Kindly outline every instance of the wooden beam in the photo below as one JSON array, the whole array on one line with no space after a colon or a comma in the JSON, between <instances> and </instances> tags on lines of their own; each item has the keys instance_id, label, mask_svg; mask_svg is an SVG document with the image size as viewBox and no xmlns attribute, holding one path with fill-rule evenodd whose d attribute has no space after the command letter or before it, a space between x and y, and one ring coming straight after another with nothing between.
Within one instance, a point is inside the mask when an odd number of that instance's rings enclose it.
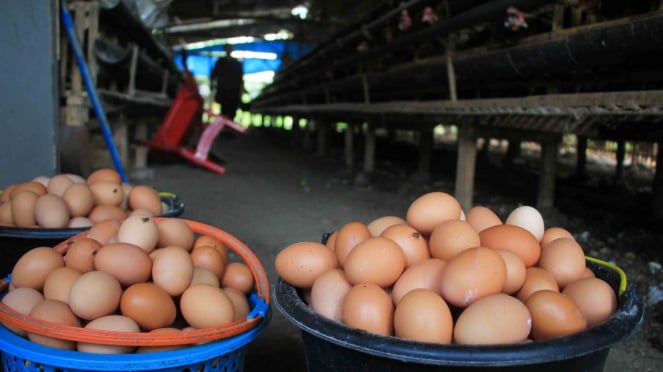
<instances>
[{"instance_id":1,"label":"wooden beam","mask_svg":"<svg viewBox=\"0 0 663 372\"><path fill-rule=\"evenodd\" d=\"M554 207L554 198L556 175L556 171L557 157L559 149L559 142L551 141L546 141L541 144L541 171L539 179L537 198L536 206L540 210L550 209Z\"/></svg>"}]
</instances>

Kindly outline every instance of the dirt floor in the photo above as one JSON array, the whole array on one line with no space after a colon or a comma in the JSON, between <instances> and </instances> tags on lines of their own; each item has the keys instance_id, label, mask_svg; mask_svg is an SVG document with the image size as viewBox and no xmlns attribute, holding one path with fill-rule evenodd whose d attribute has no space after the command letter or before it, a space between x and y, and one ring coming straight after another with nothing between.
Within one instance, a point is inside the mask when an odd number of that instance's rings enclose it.
<instances>
[{"instance_id":1,"label":"dirt floor","mask_svg":"<svg viewBox=\"0 0 663 372\"><path fill-rule=\"evenodd\" d=\"M272 285L277 278L273 264L276 254L287 245L301 241L318 241L323 234L354 220L366 222L383 215L404 215L412 200L426 191L438 190L452 193L455 162L453 151L441 145L437 150L431 178L423 181L411 171L416 168L416 149L406 144L379 142L377 170L368 183L356 184L357 176L343 165L340 141L332 141L329 156L316 157L313 150L290 136L268 129L251 128L248 135L220 136L214 150L227 168L227 175L220 176L183 161L167 162L150 161L153 178L138 181L178 194L186 206L183 216L222 228L245 242L261 259ZM643 217L634 216L633 209L639 205L637 192L626 193L627 187L612 186L598 178L579 181L559 181L558 194L559 208L543 214L548 226L563 226L573 232L588 254L618 263L626 270L630 281L637 284L640 295L647 301L649 289L663 287L663 275L658 264L663 261L660 250L661 234ZM489 156L479 159L475 203L488 206L503 216L520 204L533 204L536 190L536 173L526 160L517 161L508 172ZM306 371L300 331L282 317L279 311L272 307L272 319L265 332L250 345L246 362L246 371ZM644 324L636 334L612 348L604 371L663 371L662 304L647 306ZM596 198L598 186L606 196L614 194L616 208L603 204L607 198Z\"/></svg>"}]
</instances>

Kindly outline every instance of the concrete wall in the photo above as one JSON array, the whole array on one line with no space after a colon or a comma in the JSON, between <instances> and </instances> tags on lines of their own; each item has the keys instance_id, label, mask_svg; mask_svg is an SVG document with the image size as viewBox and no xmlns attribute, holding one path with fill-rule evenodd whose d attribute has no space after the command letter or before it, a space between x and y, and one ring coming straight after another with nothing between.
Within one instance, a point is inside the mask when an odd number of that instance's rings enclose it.
<instances>
[{"instance_id":1,"label":"concrete wall","mask_svg":"<svg viewBox=\"0 0 663 372\"><path fill-rule=\"evenodd\" d=\"M56 0L2 1L0 8L0 43L3 61L0 65L0 190L12 183L30 180L39 175L52 175L58 170L58 119L56 41L57 13Z\"/></svg>"}]
</instances>

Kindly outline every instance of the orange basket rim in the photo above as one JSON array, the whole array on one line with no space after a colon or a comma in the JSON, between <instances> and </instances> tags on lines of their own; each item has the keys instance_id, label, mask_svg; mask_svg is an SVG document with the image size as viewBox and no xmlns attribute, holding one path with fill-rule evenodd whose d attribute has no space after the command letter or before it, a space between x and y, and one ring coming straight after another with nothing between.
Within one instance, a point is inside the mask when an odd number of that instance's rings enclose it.
<instances>
[{"instance_id":1,"label":"orange basket rim","mask_svg":"<svg viewBox=\"0 0 663 372\"><path fill-rule=\"evenodd\" d=\"M0 302L0 322L23 330L30 333L72 341L101 344L131 346L168 346L189 345L219 340L239 335L255 327L262 321L267 321L267 313L269 309L270 293L270 288L266 272L261 262L251 249L244 243L233 235L223 230L201 222L180 218L176 218L186 223L194 232L201 235L210 235L218 239L239 256L248 266L254 278L256 290L250 297L250 301L255 303L251 312L246 319L236 321L219 326L197 329L157 332L129 332L91 329L66 325L33 317L16 311ZM72 241L88 236L89 229L70 237L52 248L61 254L65 254ZM3 278L0 282L0 292L4 292L8 287L9 283ZM157 223L168 218L164 217L153 217Z\"/></svg>"}]
</instances>

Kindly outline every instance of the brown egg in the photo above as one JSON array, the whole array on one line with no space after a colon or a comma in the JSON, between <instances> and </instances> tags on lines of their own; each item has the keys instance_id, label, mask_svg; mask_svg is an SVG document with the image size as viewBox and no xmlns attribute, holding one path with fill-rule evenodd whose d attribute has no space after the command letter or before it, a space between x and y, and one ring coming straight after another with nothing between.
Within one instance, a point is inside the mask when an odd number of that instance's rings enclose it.
<instances>
[{"instance_id":1,"label":"brown egg","mask_svg":"<svg viewBox=\"0 0 663 372\"><path fill-rule=\"evenodd\" d=\"M93 320L86 324L84 328L91 329L114 331L123 332L140 332L140 327L134 320L128 317L120 315L106 315ZM113 345L89 343L85 342L77 342L77 350L80 352L103 354L123 354L132 353L136 348L135 346Z\"/></svg>"},{"instance_id":2,"label":"brown egg","mask_svg":"<svg viewBox=\"0 0 663 372\"><path fill-rule=\"evenodd\" d=\"M79 175L71 173L65 173L65 175L69 178L75 183L86 183L86 179L83 177Z\"/></svg>"},{"instance_id":3,"label":"brown egg","mask_svg":"<svg viewBox=\"0 0 663 372\"><path fill-rule=\"evenodd\" d=\"M72 217L80 217L87 216L94 206L94 197L88 185L84 183L74 183L66 189L62 197L68 208L69 212Z\"/></svg>"},{"instance_id":4,"label":"brown egg","mask_svg":"<svg viewBox=\"0 0 663 372\"><path fill-rule=\"evenodd\" d=\"M406 294L396 306L394 314L394 328L395 336L417 341L447 344L452 341L453 327L453 320L449 307L439 294L433 291L426 289L414 289Z\"/></svg>"},{"instance_id":5,"label":"brown egg","mask_svg":"<svg viewBox=\"0 0 663 372\"><path fill-rule=\"evenodd\" d=\"M525 280L526 274L526 268L522 260L518 255L510 251L499 249L495 251L500 254L506 265L507 273L507 277L502 292L509 294L512 294L518 291L522 286Z\"/></svg>"},{"instance_id":6,"label":"brown egg","mask_svg":"<svg viewBox=\"0 0 663 372\"><path fill-rule=\"evenodd\" d=\"M338 232L339 231L335 231L328 235L326 242L325 243L328 249L334 251L335 247L335 242Z\"/></svg>"},{"instance_id":7,"label":"brown egg","mask_svg":"<svg viewBox=\"0 0 663 372\"><path fill-rule=\"evenodd\" d=\"M417 263L411 266L404 271L393 286L391 294L394 304L398 304L401 298L410 291L418 288L422 288L431 290L440 295L440 287L442 272L446 264L446 262L436 258L430 258Z\"/></svg>"},{"instance_id":8,"label":"brown egg","mask_svg":"<svg viewBox=\"0 0 663 372\"><path fill-rule=\"evenodd\" d=\"M118 307L122 290L120 283L115 277L108 273L101 271L90 271L79 276L72 284L69 293L69 306L74 313L79 317L83 319L90 320L106 315L114 313Z\"/></svg>"},{"instance_id":9,"label":"brown egg","mask_svg":"<svg viewBox=\"0 0 663 372\"><path fill-rule=\"evenodd\" d=\"M587 267L585 267L585 268L582 275L579 279L586 278L592 278L596 277L593 271Z\"/></svg>"},{"instance_id":10,"label":"brown egg","mask_svg":"<svg viewBox=\"0 0 663 372\"><path fill-rule=\"evenodd\" d=\"M115 219L111 219L95 223L88 231L87 238L93 239L104 245L110 242L115 239L121 223L120 220Z\"/></svg>"},{"instance_id":11,"label":"brown egg","mask_svg":"<svg viewBox=\"0 0 663 372\"><path fill-rule=\"evenodd\" d=\"M335 321L342 322L342 306L344 298L352 286L348 281L341 269L333 269L321 274L314 282L311 288L310 299L311 308L319 314Z\"/></svg>"},{"instance_id":12,"label":"brown egg","mask_svg":"<svg viewBox=\"0 0 663 372\"><path fill-rule=\"evenodd\" d=\"M116 220L123 221L127 216L127 212L116 206L106 205L97 205L89 212L88 218L95 224L103 221L110 220Z\"/></svg>"},{"instance_id":13,"label":"brown egg","mask_svg":"<svg viewBox=\"0 0 663 372\"><path fill-rule=\"evenodd\" d=\"M339 263L340 267L344 267L346 258L355 246L372 236L366 225L360 222L352 221L342 226L338 231L335 240L333 250Z\"/></svg>"},{"instance_id":14,"label":"brown egg","mask_svg":"<svg viewBox=\"0 0 663 372\"><path fill-rule=\"evenodd\" d=\"M496 226L502 224L500 217L494 212L490 209L484 206L473 206L467 213L465 220L478 232L490 227Z\"/></svg>"},{"instance_id":15,"label":"brown egg","mask_svg":"<svg viewBox=\"0 0 663 372\"><path fill-rule=\"evenodd\" d=\"M29 315L36 318L57 323L64 325L78 327L82 326L80 321L72 312L67 304L56 300L44 300L34 306ZM27 333L28 337L30 341L43 345L60 349L71 350L75 349L75 342L41 335L34 333Z\"/></svg>"},{"instance_id":16,"label":"brown egg","mask_svg":"<svg viewBox=\"0 0 663 372\"><path fill-rule=\"evenodd\" d=\"M68 248L64 256L65 266L73 268L82 273L88 272L94 270L94 254L103 245L97 241L88 237L84 237L75 240Z\"/></svg>"},{"instance_id":17,"label":"brown egg","mask_svg":"<svg viewBox=\"0 0 663 372\"><path fill-rule=\"evenodd\" d=\"M193 278L194 272L194 264L189 252L182 248L176 246L172 246L158 249L159 253L153 260L152 269L152 282L163 289L171 296L178 296L182 294L186 288L188 288Z\"/></svg>"},{"instance_id":18,"label":"brown egg","mask_svg":"<svg viewBox=\"0 0 663 372\"><path fill-rule=\"evenodd\" d=\"M105 205L119 207L124 199L124 191L121 184L108 181L98 181L89 186L90 190L92 193L95 205Z\"/></svg>"},{"instance_id":19,"label":"brown egg","mask_svg":"<svg viewBox=\"0 0 663 372\"><path fill-rule=\"evenodd\" d=\"M384 216L377 218L369 223L367 227L371 233L372 236L375 237L379 236L389 227L395 225L404 224L407 222L402 218L397 216L393 216L389 215L390 216Z\"/></svg>"},{"instance_id":20,"label":"brown egg","mask_svg":"<svg viewBox=\"0 0 663 372\"><path fill-rule=\"evenodd\" d=\"M324 245L316 242L297 242L286 247L278 253L275 259L275 268L278 275L291 285L300 288L310 288L317 277L323 273L329 270L338 268L338 261L335 254Z\"/></svg>"},{"instance_id":21,"label":"brown egg","mask_svg":"<svg viewBox=\"0 0 663 372\"><path fill-rule=\"evenodd\" d=\"M25 190L17 193L11 200L11 211L15 225L19 227L36 227L35 211L35 207L39 198L39 195L30 190Z\"/></svg>"},{"instance_id":22,"label":"brown egg","mask_svg":"<svg viewBox=\"0 0 663 372\"><path fill-rule=\"evenodd\" d=\"M199 284L190 287L184 292L180 298L180 306L181 314L189 325L198 329L219 326L232 322L235 318L233 302L223 289L204 284Z\"/></svg>"},{"instance_id":23,"label":"brown egg","mask_svg":"<svg viewBox=\"0 0 663 372\"><path fill-rule=\"evenodd\" d=\"M458 307L465 307L482 298L492 294L500 293L506 280L506 265L500 255L493 249L482 247L475 247L462 252L447 263L442 273L440 290L443 298L449 303Z\"/></svg>"},{"instance_id":24,"label":"brown egg","mask_svg":"<svg viewBox=\"0 0 663 372\"><path fill-rule=\"evenodd\" d=\"M137 209L146 209L158 216L162 212L161 199L159 193L156 189L146 185L137 185L132 188L129 195L128 200L129 207L134 210Z\"/></svg>"},{"instance_id":25,"label":"brown egg","mask_svg":"<svg viewBox=\"0 0 663 372\"><path fill-rule=\"evenodd\" d=\"M5 203L9 201L10 201L11 197L10 198L12 191L20 184L12 184L8 186L1 192L0 193L0 203Z\"/></svg>"},{"instance_id":26,"label":"brown egg","mask_svg":"<svg viewBox=\"0 0 663 372\"><path fill-rule=\"evenodd\" d=\"M36 224L44 228L62 228L66 227L70 219L69 210L64 200L60 197L50 194L47 194L40 196L35 205L35 209L34 213Z\"/></svg>"},{"instance_id":27,"label":"brown egg","mask_svg":"<svg viewBox=\"0 0 663 372\"><path fill-rule=\"evenodd\" d=\"M573 334L586 329L587 325L587 321L580 308L576 303L567 296L559 292L548 290L542 290L534 293L528 297L525 303L532 317L532 325L531 338L535 340L543 340L555 338Z\"/></svg>"},{"instance_id":28,"label":"brown egg","mask_svg":"<svg viewBox=\"0 0 663 372\"><path fill-rule=\"evenodd\" d=\"M461 215L461 206L457 199L452 195L442 192L430 192L420 196L412 202L408 208L406 219L407 223L424 235L429 235L435 227L443 222L454 219L459 219Z\"/></svg>"},{"instance_id":29,"label":"brown egg","mask_svg":"<svg viewBox=\"0 0 663 372\"><path fill-rule=\"evenodd\" d=\"M220 287L220 281L216 274L210 270L206 268L200 267L194 267L194 271L193 276L191 282L189 286L192 286L198 284L208 284L216 287Z\"/></svg>"},{"instance_id":30,"label":"brown egg","mask_svg":"<svg viewBox=\"0 0 663 372\"><path fill-rule=\"evenodd\" d=\"M33 177L32 181L40 183L44 186L47 187L49 180L50 182L50 177L44 176L38 176L34 178Z\"/></svg>"},{"instance_id":31,"label":"brown egg","mask_svg":"<svg viewBox=\"0 0 663 372\"><path fill-rule=\"evenodd\" d=\"M55 299L64 302L68 304L70 291L72 284L83 274L79 271L71 267L63 266L55 269L46 277L43 288L43 294L45 299Z\"/></svg>"},{"instance_id":32,"label":"brown egg","mask_svg":"<svg viewBox=\"0 0 663 372\"><path fill-rule=\"evenodd\" d=\"M465 345L488 345L518 343L526 340L531 331L532 318L527 307L519 300L509 295L500 293L485 297L475 302L462 311L456 322L454 330L454 343Z\"/></svg>"},{"instance_id":33,"label":"brown egg","mask_svg":"<svg viewBox=\"0 0 663 372\"><path fill-rule=\"evenodd\" d=\"M46 277L56 268L64 266L64 260L62 256L50 247L46 247L42 246L33 248L29 250L21 256L14 266L12 272L12 282L16 288L25 287L33 288L38 290L42 290Z\"/></svg>"},{"instance_id":34,"label":"brown egg","mask_svg":"<svg viewBox=\"0 0 663 372\"><path fill-rule=\"evenodd\" d=\"M128 183L124 182L121 184L124 194L124 198L121 204L120 203L120 208L124 210L129 210L128 198L130 193L133 186ZM150 216L154 216L154 214L150 212Z\"/></svg>"},{"instance_id":35,"label":"brown egg","mask_svg":"<svg viewBox=\"0 0 663 372\"><path fill-rule=\"evenodd\" d=\"M131 216L122 221L122 222L117 233L117 241L120 242L133 244L140 247L148 253L155 249L159 240L159 230L156 223L152 217ZM94 185L103 183L99 182Z\"/></svg>"},{"instance_id":36,"label":"brown egg","mask_svg":"<svg viewBox=\"0 0 663 372\"><path fill-rule=\"evenodd\" d=\"M104 168L93 171L87 178L86 181L89 186L97 182L101 181L105 181L112 182L118 184L118 185L122 183L121 177L119 173L115 170L110 168Z\"/></svg>"},{"instance_id":37,"label":"brown egg","mask_svg":"<svg viewBox=\"0 0 663 372\"><path fill-rule=\"evenodd\" d=\"M245 320L250 311L250 306L247 298L244 292L242 292L232 287L222 287L224 292L232 302L234 310L234 320Z\"/></svg>"},{"instance_id":38,"label":"brown egg","mask_svg":"<svg viewBox=\"0 0 663 372\"><path fill-rule=\"evenodd\" d=\"M8 226L12 226L14 225L14 221L12 213L11 201L7 201L0 204L0 224Z\"/></svg>"},{"instance_id":39,"label":"brown egg","mask_svg":"<svg viewBox=\"0 0 663 372\"><path fill-rule=\"evenodd\" d=\"M346 277L351 284L368 283L375 284L383 288L393 285L400 276L405 267L405 257L402 249L392 240L381 237L371 237L359 243L347 256L344 268Z\"/></svg>"},{"instance_id":40,"label":"brown egg","mask_svg":"<svg viewBox=\"0 0 663 372\"><path fill-rule=\"evenodd\" d=\"M196 239L193 246L194 249L200 246L208 245L213 247L217 250L224 260L225 263L227 263L229 259L228 256L228 252L227 248L223 242L216 238L210 235L202 235Z\"/></svg>"},{"instance_id":41,"label":"brown egg","mask_svg":"<svg viewBox=\"0 0 663 372\"><path fill-rule=\"evenodd\" d=\"M561 227L550 227L545 230L542 238L540 244L544 245L558 238L563 237L573 239L575 239L573 235L567 230Z\"/></svg>"},{"instance_id":42,"label":"brown egg","mask_svg":"<svg viewBox=\"0 0 663 372\"><path fill-rule=\"evenodd\" d=\"M44 298L41 292L32 288L25 287L23 288L17 288L7 293L2 299L3 304L16 311L23 314L29 314L34 307L40 302L44 300ZM3 322L1 323L14 333L20 336L26 336L26 331Z\"/></svg>"},{"instance_id":43,"label":"brown egg","mask_svg":"<svg viewBox=\"0 0 663 372\"><path fill-rule=\"evenodd\" d=\"M47 188L48 193L53 194L57 196L62 197L69 186L74 183L66 174L57 174L50 179Z\"/></svg>"},{"instance_id":44,"label":"brown egg","mask_svg":"<svg viewBox=\"0 0 663 372\"><path fill-rule=\"evenodd\" d=\"M254 286L254 279L251 271L247 264L236 262L226 264L221 280L221 287L232 287L246 294L250 293Z\"/></svg>"},{"instance_id":45,"label":"brown egg","mask_svg":"<svg viewBox=\"0 0 663 372\"><path fill-rule=\"evenodd\" d=\"M19 184L15 187L11 189L10 198L11 200L18 193L25 190L28 190L33 192L40 196L46 194L47 190L46 186L41 183L34 181L30 181L23 183Z\"/></svg>"},{"instance_id":46,"label":"brown egg","mask_svg":"<svg viewBox=\"0 0 663 372\"><path fill-rule=\"evenodd\" d=\"M560 288L564 288L567 284L578 279L583 275L586 264L584 253L582 248L575 240L568 238L558 238L546 244L541 247L541 257L538 266L551 273L559 285Z\"/></svg>"},{"instance_id":47,"label":"brown egg","mask_svg":"<svg viewBox=\"0 0 663 372\"><path fill-rule=\"evenodd\" d=\"M180 219L176 218L169 218L161 221L157 224L158 232L158 247L174 246L178 246L190 251L192 250L195 238L194 233L187 223Z\"/></svg>"},{"instance_id":48,"label":"brown egg","mask_svg":"<svg viewBox=\"0 0 663 372\"><path fill-rule=\"evenodd\" d=\"M95 269L104 271L112 275L124 286L129 286L133 284L147 281L150 277L152 272L152 261L147 253L141 248L135 245L128 243L111 243L103 246L96 251L94 261Z\"/></svg>"},{"instance_id":49,"label":"brown egg","mask_svg":"<svg viewBox=\"0 0 663 372\"><path fill-rule=\"evenodd\" d=\"M429 245L431 256L445 261L449 261L463 251L472 248L480 246L480 240L478 232L467 222L456 219L443 222L434 228L430 235L429 241Z\"/></svg>"},{"instance_id":50,"label":"brown egg","mask_svg":"<svg viewBox=\"0 0 663 372\"><path fill-rule=\"evenodd\" d=\"M517 254L523 261L526 267L534 266L538 261L541 254L541 248L538 239L527 230L521 227L513 225L504 224L495 226L482 230L479 234L482 246L495 249L503 249L511 251Z\"/></svg>"},{"instance_id":51,"label":"brown egg","mask_svg":"<svg viewBox=\"0 0 663 372\"><path fill-rule=\"evenodd\" d=\"M342 309L342 318L344 323L348 326L385 336L389 336L393 335L393 321L394 307L390 295L382 288L374 284L362 283L354 286L348 291L343 302Z\"/></svg>"},{"instance_id":52,"label":"brown egg","mask_svg":"<svg viewBox=\"0 0 663 372\"><path fill-rule=\"evenodd\" d=\"M609 284L602 279L590 277L579 279L567 285L562 292L575 302L579 307L587 320L588 328L599 324L610 318L617 308L617 297L615 292Z\"/></svg>"},{"instance_id":53,"label":"brown egg","mask_svg":"<svg viewBox=\"0 0 663 372\"><path fill-rule=\"evenodd\" d=\"M526 269L525 279L522 286L516 294L517 298L524 302L532 294L540 290L550 290L559 292L559 287L553 275L544 269L537 267L531 267Z\"/></svg>"},{"instance_id":54,"label":"brown egg","mask_svg":"<svg viewBox=\"0 0 663 372\"><path fill-rule=\"evenodd\" d=\"M213 272L217 278L221 281L226 265L222 257L213 246L198 246L191 251L190 255L194 266L206 268Z\"/></svg>"},{"instance_id":55,"label":"brown egg","mask_svg":"<svg viewBox=\"0 0 663 372\"><path fill-rule=\"evenodd\" d=\"M424 260L430 258L430 252L428 247L428 243L424 237L420 233L410 226L406 224L395 224L385 229L380 236L386 238L390 239L397 243L404 253L405 259L405 268L409 267L413 264Z\"/></svg>"},{"instance_id":56,"label":"brown egg","mask_svg":"<svg viewBox=\"0 0 663 372\"><path fill-rule=\"evenodd\" d=\"M121 314L129 317L136 321L141 328L147 330L151 330L170 326L174 321L177 315L176 306L172 297L165 291L153 283L145 282L134 284L125 289L121 296L120 305ZM197 304L203 308L210 305L209 303L200 302Z\"/></svg>"}]
</instances>

